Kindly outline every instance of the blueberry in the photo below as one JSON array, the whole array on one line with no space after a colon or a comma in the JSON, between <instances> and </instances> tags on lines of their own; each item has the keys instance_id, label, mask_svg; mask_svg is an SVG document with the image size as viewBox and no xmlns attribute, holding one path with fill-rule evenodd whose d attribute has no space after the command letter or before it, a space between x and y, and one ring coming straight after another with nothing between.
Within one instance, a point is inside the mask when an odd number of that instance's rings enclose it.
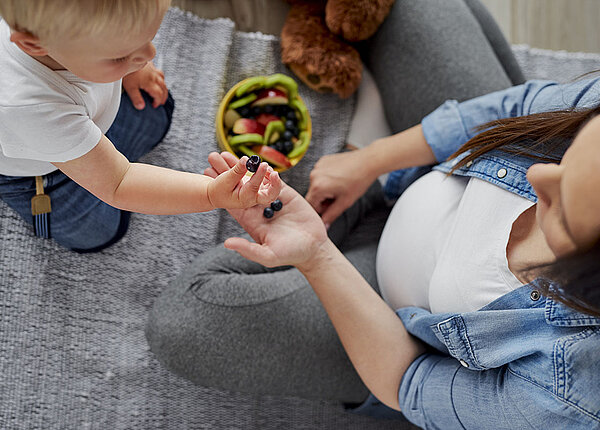
<instances>
[{"instance_id":1,"label":"blueberry","mask_svg":"<svg viewBox=\"0 0 600 430\"><path fill-rule=\"evenodd\" d=\"M272 114L276 111L275 110L273 105L265 105L263 109L264 113L268 114Z\"/></svg>"},{"instance_id":2,"label":"blueberry","mask_svg":"<svg viewBox=\"0 0 600 430\"><path fill-rule=\"evenodd\" d=\"M296 127L292 128L294 129L290 129L290 130L294 136L298 137L298 136L300 132L300 130Z\"/></svg>"},{"instance_id":3,"label":"blueberry","mask_svg":"<svg viewBox=\"0 0 600 430\"><path fill-rule=\"evenodd\" d=\"M262 111L261 107L260 106L256 106L251 108L251 114L254 116L259 116Z\"/></svg>"},{"instance_id":4,"label":"blueberry","mask_svg":"<svg viewBox=\"0 0 600 430\"><path fill-rule=\"evenodd\" d=\"M266 218L272 218L274 215L274 210L270 207L265 207L263 212L263 216Z\"/></svg>"},{"instance_id":5,"label":"blueberry","mask_svg":"<svg viewBox=\"0 0 600 430\"><path fill-rule=\"evenodd\" d=\"M285 130L282 136L284 140L291 140L294 135L292 131L288 130Z\"/></svg>"},{"instance_id":6,"label":"blueberry","mask_svg":"<svg viewBox=\"0 0 600 430\"><path fill-rule=\"evenodd\" d=\"M292 110L286 113L286 119L295 121L296 119L297 121L296 113Z\"/></svg>"},{"instance_id":7,"label":"blueberry","mask_svg":"<svg viewBox=\"0 0 600 430\"><path fill-rule=\"evenodd\" d=\"M244 106L238 109L238 113L243 117L247 117L250 113L250 107L246 106Z\"/></svg>"},{"instance_id":8,"label":"blueberry","mask_svg":"<svg viewBox=\"0 0 600 430\"><path fill-rule=\"evenodd\" d=\"M294 121L290 120L286 120L285 123L285 127L288 131L289 130L296 128L296 125Z\"/></svg>"},{"instance_id":9,"label":"blueberry","mask_svg":"<svg viewBox=\"0 0 600 430\"><path fill-rule=\"evenodd\" d=\"M282 153L287 154L292 151L294 147L293 142L292 142L289 140L284 140L282 146L282 151L279 152L284 152Z\"/></svg>"},{"instance_id":10,"label":"blueberry","mask_svg":"<svg viewBox=\"0 0 600 430\"><path fill-rule=\"evenodd\" d=\"M293 112L293 109L288 105L280 105L279 110L280 115L283 116L287 116L287 115L290 111Z\"/></svg>"},{"instance_id":11,"label":"blueberry","mask_svg":"<svg viewBox=\"0 0 600 430\"><path fill-rule=\"evenodd\" d=\"M261 160L259 156L257 155L253 155L247 160L246 165L246 167L248 171L252 172L256 172L260 164Z\"/></svg>"},{"instance_id":12,"label":"blueberry","mask_svg":"<svg viewBox=\"0 0 600 430\"><path fill-rule=\"evenodd\" d=\"M278 211L282 209L283 204L278 198L271 203L271 209L273 209L273 211Z\"/></svg>"},{"instance_id":13,"label":"blueberry","mask_svg":"<svg viewBox=\"0 0 600 430\"><path fill-rule=\"evenodd\" d=\"M279 140L272 145L273 148L280 152L284 152L283 141Z\"/></svg>"}]
</instances>

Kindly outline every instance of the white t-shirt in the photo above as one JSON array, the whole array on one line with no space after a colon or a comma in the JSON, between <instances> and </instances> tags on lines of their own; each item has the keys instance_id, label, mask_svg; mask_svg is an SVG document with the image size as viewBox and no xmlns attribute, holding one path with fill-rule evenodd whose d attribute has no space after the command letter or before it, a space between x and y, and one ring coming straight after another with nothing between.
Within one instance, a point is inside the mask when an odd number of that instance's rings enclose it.
<instances>
[{"instance_id":1,"label":"white t-shirt","mask_svg":"<svg viewBox=\"0 0 600 430\"><path fill-rule=\"evenodd\" d=\"M115 119L119 107L121 92L121 81L104 84L92 83L81 79L67 71L53 71L28 55L10 41L10 28L4 21L0 22L0 174L11 176L29 176L44 175L57 169L49 162L63 162L77 158L87 153L96 145Z\"/></svg>"},{"instance_id":2,"label":"white t-shirt","mask_svg":"<svg viewBox=\"0 0 600 430\"><path fill-rule=\"evenodd\" d=\"M501 296L523 285L509 269L506 253L506 248L513 224L520 214L533 205L531 201L478 178L450 176L438 171L432 171L413 183L398 199L388 219L379 243L376 263L378 281L384 299L394 309L410 306L417 306L435 313L476 311Z\"/></svg>"}]
</instances>

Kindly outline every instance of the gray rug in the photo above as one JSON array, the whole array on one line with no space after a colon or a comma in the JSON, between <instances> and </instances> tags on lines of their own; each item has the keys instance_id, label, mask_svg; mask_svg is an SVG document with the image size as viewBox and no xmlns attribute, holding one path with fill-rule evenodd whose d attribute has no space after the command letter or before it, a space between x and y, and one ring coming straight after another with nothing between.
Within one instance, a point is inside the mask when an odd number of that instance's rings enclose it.
<instances>
[{"instance_id":1,"label":"gray rug","mask_svg":"<svg viewBox=\"0 0 600 430\"><path fill-rule=\"evenodd\" d=\"M147 311L160 291L198 254L241 230L223 211L179 216L133 215L130 230L120 243L97 255L78 255L59 248L54 242L33 237L30 228L0 201L0 419L0 429L263 429L390 429L400 427L396 422L375 420L346 413L336 404L291 398L258 397L197 387L163 370L148 350L143 332ZM157 65L163 69L177 105L170 135L143 161L186 171L203 172L208 153L217 149L214 134L214 118L219 100L233 83L247 76L287 70L280 64L276 37L235 32L231 20L200 20L178 10L170 10L157 37ZM322 96L301 87L300 91L313 115L314 135L310 152L299 165L282 177L301 192L306 191L308 174L318 157L342 148L353 106L353 100L342 102L334 96ZM600 68L600 58L535 51L515 46L519 61L526 66L527 76L568 71L568 80L586 71Z\"/></svg>"}]
</instances>

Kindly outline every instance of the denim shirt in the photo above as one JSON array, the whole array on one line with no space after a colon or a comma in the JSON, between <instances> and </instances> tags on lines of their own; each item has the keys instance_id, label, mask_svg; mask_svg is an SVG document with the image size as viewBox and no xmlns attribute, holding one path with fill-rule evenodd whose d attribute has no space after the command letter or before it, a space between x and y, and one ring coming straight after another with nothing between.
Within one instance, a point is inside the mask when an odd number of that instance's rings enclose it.
<instances>
[{"instance_id":1,"label":"denim shirt","mask_svg":"<svg viewBox=\"0 0 600 430\"><path fill-rule=\"evenodd\" d=\"M404 416L418 426L429 429L600 429L600 319L579 313L539 293L539 279L499 298L478 311L459 314L434 314L419 308L403 308L396 311L409 332L431 347L431 351L418 357L408 368L399 387L399 403ZM444 161L475 134L474 127L492 120L554 110L592 107L600 103L600 78L561 85L546 81L534 81L464 102L448 101L422 120L424 135L440 164L434 168L448 173L457 160ZM454 174L481 178L533 201L537 201L537 196L525 177L525 173L534 160L494 151L457 170ZM412 170L391 173L384 191L389 198L396 198L416 176Z\"/></svg>"}]
</instances>

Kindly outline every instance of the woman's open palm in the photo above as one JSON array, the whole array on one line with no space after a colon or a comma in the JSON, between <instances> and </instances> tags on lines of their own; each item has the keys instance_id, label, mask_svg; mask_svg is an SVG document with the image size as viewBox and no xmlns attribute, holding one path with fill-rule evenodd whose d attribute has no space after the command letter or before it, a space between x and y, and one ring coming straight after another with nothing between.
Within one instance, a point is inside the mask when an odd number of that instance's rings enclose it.
<instances>
[{"instance_id":1,"label":"woman's open palm","mask_svg":"<svg viewBox=\"0 0 600 430\"><path fill-rule=\"evenodd\" d=\"M225 241L225 246L239 253L244 257L268 267L301 264L310 258L327 238L325 227L321 219L308 202L293 189L284 183L279 197L284 207L271 218L263 217L264 206L259 205L245 209L230 209L229 212L250 235L254 239L255 243L242 238L230 238ZM231 154L226 152L221 154L220 160L215 157L210 159L211 167L205 170L205 174L214 178L237 163L237 159Z\"/></svg>"}]
</instances>

